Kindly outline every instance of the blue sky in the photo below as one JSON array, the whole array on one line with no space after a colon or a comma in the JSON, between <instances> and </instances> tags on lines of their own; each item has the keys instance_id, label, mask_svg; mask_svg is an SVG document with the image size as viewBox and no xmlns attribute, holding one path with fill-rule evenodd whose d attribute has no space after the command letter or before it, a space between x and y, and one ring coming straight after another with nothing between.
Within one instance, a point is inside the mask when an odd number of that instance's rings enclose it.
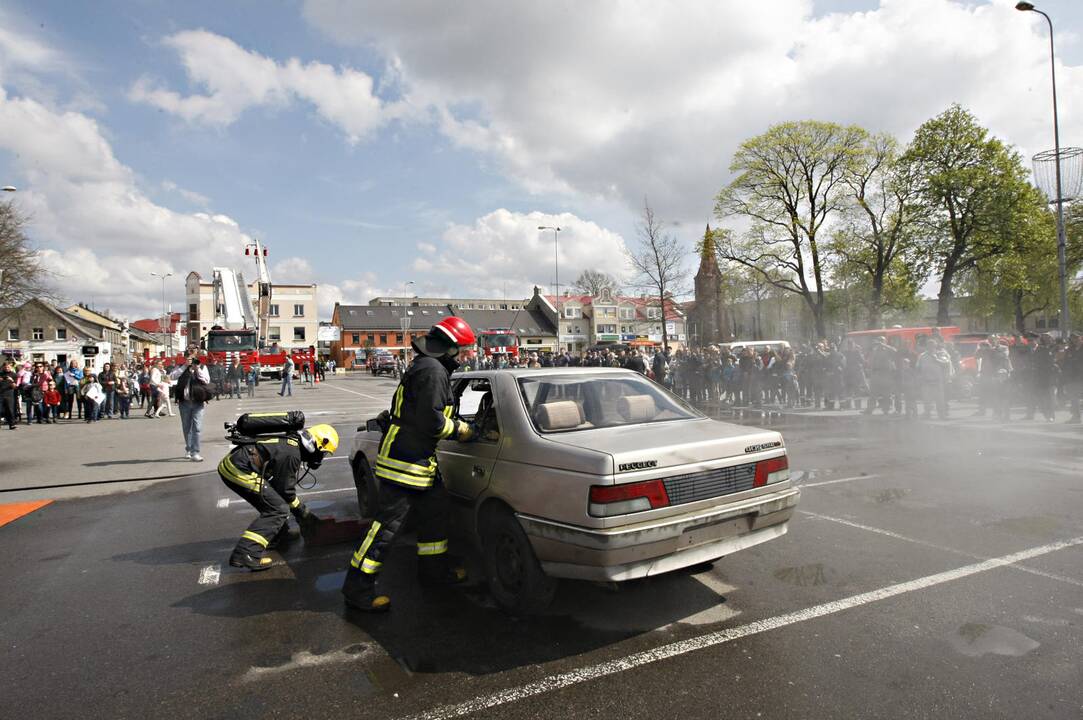
<instances>
[{"instance_id":1,"label":"blue sky","mask_svg":"<svg viewBox=\"0 0 1083 720\"><path fill-rule=\"evenodd\" d=\"M301 3L38 2L0 4L0 121L10 129L0 141L0 181L20 187L16 202L33 217L30 229L72 297L129 315L152 314L159 298L150 269L208 273L212 264L244 265L240 249L246 236L259 236L270 249L275 281L320 281L325 317L336 300L358 302L415 280L418 293L464 295L521 294L552 281L552 237L536 233L538 224L561 224L561 283L588 267L626 274L620 248L635 244L635 224L644 196L689 246L703 233L736 143L778 121L811 117L857 123L902 137L953 101L969 106L997 133L1029 153L1046 146L1048 82L1041 56L1044 30L1003 3L960 3L938 0L736 3L556 3L479 2L453 6L432 2L376 3L317 0ZM1049 0L1042 5L1058 23L1064 142L1083 144L1078 111L1083 105L1083 2ZM172 304L182 303L180 280L169 291Z\"/></svg>"}]
</instances>

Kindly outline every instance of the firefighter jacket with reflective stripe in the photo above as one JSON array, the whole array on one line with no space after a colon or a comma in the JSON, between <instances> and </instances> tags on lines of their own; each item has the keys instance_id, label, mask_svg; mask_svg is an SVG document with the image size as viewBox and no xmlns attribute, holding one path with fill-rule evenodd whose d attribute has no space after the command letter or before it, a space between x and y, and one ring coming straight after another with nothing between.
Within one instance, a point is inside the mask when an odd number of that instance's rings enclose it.
<instances>
[{"instance_id":1,"label":"firefighter jacket with reflective stripe","mask_svg":"<svg viewBox=\"0 0 1083 720\"><path fill-rule=\"evenodd\" d=\"M291 437L283 438L271 438L237 446L218 464L218 471L224 479L258 493L263 483L268 484L294 508L300 504L295 492L298 471L301 464L301 452L299 441Z\"/></svg>"},{"instance_id":2,"label":"firefighter jacket with reflective stripe","mask_svg":"<svg viewBox=\"0 0 1083 720\"><path fill-rule=\"evenodd\" d=\"M381 443L374 472L377 477L407 487L423 489L431 487L435 479L436 463L435 451L439 440L451 437L456 433L461 422L451 419L453 400L450 381L450 372L438 359L419 354L404 374L392 400L391 424Z\"/></svg>"}]
</instances>

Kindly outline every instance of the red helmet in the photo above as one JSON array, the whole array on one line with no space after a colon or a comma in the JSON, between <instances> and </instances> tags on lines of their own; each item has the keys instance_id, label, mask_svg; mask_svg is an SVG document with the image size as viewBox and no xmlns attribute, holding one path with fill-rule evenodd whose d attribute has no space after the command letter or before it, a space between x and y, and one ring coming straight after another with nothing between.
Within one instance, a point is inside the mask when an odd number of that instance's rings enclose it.
<instances>
[{"instance_id":1,"label":"red helmet","mask_svg":"<svg viewBox=\"0 0 1083 720\"><path fill-rule=\"evenodd\" d=\"M459 317L454 316L450 316L435 324L430 330L430 334L436 336L443 336L454 344L460 347L469 346L475 344L476 340L475 334L466 321Z\"/></svg>"}]
</instances>

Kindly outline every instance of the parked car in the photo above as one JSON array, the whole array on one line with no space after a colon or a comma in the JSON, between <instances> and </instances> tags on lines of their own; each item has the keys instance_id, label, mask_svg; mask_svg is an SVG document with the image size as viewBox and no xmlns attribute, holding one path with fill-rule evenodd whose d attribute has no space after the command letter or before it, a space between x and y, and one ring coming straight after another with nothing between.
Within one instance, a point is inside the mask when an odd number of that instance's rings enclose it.
<instances>
[{"instance_id":1,"label":"parked car","mask_svg":"<svg viewBox=\"0 0 1083 720\"><path fill-rule=\"evenodd\" d=\"M785 444L780 433L711 420L657 384L630 370L599 368L548 368L528 370L478 371L454 375L455 415L476 424L478 440L467 443L442 441L437 453L442 478L460 513L452 518L480 547L492 596L504 607L515 612L534 612L549 604L558 578L610 581L632 580L707 562L784 535L801 492L791 485ZM372 420L357 435L350 455L363 514L371 514L376 506L376 480L371 471L382 435Z\"/></svg>"}]
</instances>

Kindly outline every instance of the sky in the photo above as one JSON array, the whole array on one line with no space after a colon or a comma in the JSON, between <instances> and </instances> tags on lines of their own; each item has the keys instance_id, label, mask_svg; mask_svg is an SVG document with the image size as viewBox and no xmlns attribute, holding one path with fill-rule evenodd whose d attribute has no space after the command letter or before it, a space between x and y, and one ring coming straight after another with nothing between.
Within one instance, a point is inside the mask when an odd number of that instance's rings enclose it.
<instances>
[{"instance_id":1,"label":"sky","mask_svg":"<svg viewBox=\"0 0 1083 720\"><path fill-rule=\"evenodd\" d=\"M0 184L19 188L10 198L29 219L27 231L67 297L132 319L160 313L162 282L149 273L174 273L166 282L167 304L183 309L183 275L226 265L253 274L242 248L253 237L267 245L273 282L319 282L321 319L329 318L334 302L362 303L377 295L527 297L534 286L554 289L554 239L538 225L559 225L558 260L561 286L589 267L628 277L625 250L638 244L637 223L645 201L689 250L702 235L738 144L780 121L814 119L857 124L907 140L921 123L957 102L1026 156L1053 146L1047 28L1039 15L1014 11L1012 1L896 0L706 0L686 2L474 0L470 2L342 0L204 2L38 0L0 3ZM1083 145L1083 1L1047 0L1038 4L1055 22L1062 145Z\"/></svg>"}]
</instances>

